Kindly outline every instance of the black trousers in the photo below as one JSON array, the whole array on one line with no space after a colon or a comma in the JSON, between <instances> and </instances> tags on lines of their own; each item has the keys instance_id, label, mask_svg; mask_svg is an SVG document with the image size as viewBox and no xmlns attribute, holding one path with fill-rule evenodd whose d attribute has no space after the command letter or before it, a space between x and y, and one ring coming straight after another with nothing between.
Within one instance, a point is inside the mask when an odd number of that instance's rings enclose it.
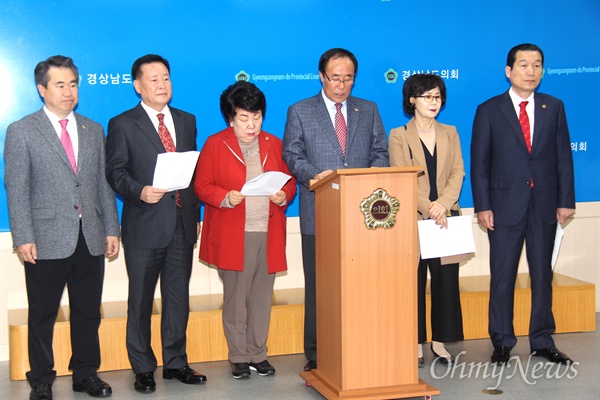
<instances>
[{"instance_id":1,"label":"black trousers","mask_svg":"<svg viewBox=\"0 0 600 400\"><path fill-rule=\"evenodd\" d=\"M428 268L431 276L430 286L431 300L431 320L432 340L446 343L464 340L459 285L459 264L453 264L441 265L440 258L424 260L420 259L418 267L418 342L423 343L427 342L426 329L426 294L427 274Z\"/></svg>"},{"instance_id":2,"label":"black trousers","mask_svg":"<svg viewBox=\"0 0 600 400\"><path fill-rule=\"evenodd\" d=\"M57 375L54 369L54 358L52 346L54 326L65 285L67 286L70 308L70 329L72 354L68 368L73 371L73 382L79 382L88 377L96 374L100 364L100 353L98 333L101 318L100 309L104 275L104 255L94 256L90 254L80 228L78 243L74 253L66 259L48 260L37 260L35 264L25 263L26 286L29 306L28 323L28 345L30 369L26 374L29 383L33 386L44 383L51 385Z\"/></svg>"},{"instance_id":3,"label":"black trousers","mask_svg":"<svg viewBox=\"0 0 600 400\"><path fill-rule=\"evenodd\" d=\"M514 347L517 342L513 326L514 308L514 294L520 256L525 242L531 289L531 310L529 326L529 340L531 349L542 349L555 345L552 336L555 330L555 321L552 310L552 287L553 273L551 262L557 225L557 222L548 224L536 213L535 196L531 195L528 211L521 222L513 226L506 226L496 223L493 231L488 231L490 246L490 273L489 334L494 346Z\"/></svg>"},{"instance_id":4,"label":"black trousers","mask_svg":"<svg viewBox=\"0 0 600 400\"><path fill-rule=\"evenodd\" d=\"M302 248L303 264L305 284L305 305L304 328L304 348L306 359L310 361L317 361L317 339L316 316L316 244L315 235L310 235L302 234Z\"/></svg>"},{"instance_id":5,"label":"black trousers","mask_svg":"<svg viewBox=\"0 0 600 400\"><path fill-rule=\"evenodd\" d=\"M177 369L188 364L186 349L186 332L189 315L189 283L191 274L193 257L193 245L189 244L186 238L183 223L182 214L178 210L176 229L172 242L166 248L148 249L125 245L124 250L129 283L128 310L126 345L130 362L134 373L153 372L157 366L157 359L151 347L151 320L155 289L159 276L162 301L161 322L162 355L164 368Z\"/></svg>"}]
</instances>

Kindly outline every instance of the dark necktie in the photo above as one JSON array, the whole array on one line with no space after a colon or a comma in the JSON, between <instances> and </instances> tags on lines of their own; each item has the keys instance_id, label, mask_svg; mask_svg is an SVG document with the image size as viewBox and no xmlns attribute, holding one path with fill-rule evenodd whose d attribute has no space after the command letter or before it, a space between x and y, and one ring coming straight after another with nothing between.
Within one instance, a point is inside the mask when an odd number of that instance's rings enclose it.
<instances>
[{"instance_id":1,"label":"dark necktie","mask_svg":"<svg viewBox=\"0 0 600 400\"><path fill-rule=\"evenodd\" d=\"M69 134L66 128L68 121L67 119L58 120L62 128L60 140L62 144L67 156L70 163L75 174L77 173L77 167L72 142Z\"/></svg>"},{"instance_id":2,"label":"dark necktie","mask_svg":"<svg viewBox=\"0 0 600 400\"><path fill-rule=\"evenodd\" d=\"M162 113L157 114L159 122L158 126L158 130L159 136L164 147L166 152L175 152L176 148L171 135L169 131L164 122L164 114ZM176 191L176 204L178 208L182 208L182 201L180 196L179 191Z\"/></svg>"},{"instance_id":3,"label":"dark necktie","mask_svg":"<svg viewBox=\"0 0 600 400\"><path fill-rule=\"evenodd\" d=\"M336 135L338 139L342 152L345 156L346 148L347 132L347 128L345 120L343 115L341 111L342 103L336 103L335 126Z\"/></svg>"}]
</instances>

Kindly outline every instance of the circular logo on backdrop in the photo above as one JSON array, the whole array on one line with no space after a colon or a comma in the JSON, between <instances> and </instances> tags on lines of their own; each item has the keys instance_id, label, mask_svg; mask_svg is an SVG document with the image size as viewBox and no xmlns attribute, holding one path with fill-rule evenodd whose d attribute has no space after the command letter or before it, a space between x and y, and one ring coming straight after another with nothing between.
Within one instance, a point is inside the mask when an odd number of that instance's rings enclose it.
<instances>
[{"instance_id":1,"label":"circular logo on backdrop","mask_svg":"<svg viewBox=\"0 0 600 400\"><path fill-rule=\"evenodd\" d=\"M394 70L391 67L389 70L384 73L385 79L387 83L396 83L397 77L398 77L398 73Z\"/></svg>"},{"instance_id":2,"label":"circular logo on backdrop","mask_svg":"<svg viewBox=\"0 0 600 400\"><path fill-rule=\"evenodd\" d=\"M237 74L235 76L236 81L248 81L250 80L250 76L244 71L242 70Z\"/></svg>"},{"instance_id":3,"label":"circular logo on backdrop","mask_svg":"<svg viewBox=\"0 0 600 400\"><path fill-rule=\"evenodd\" d=\"M376 229L381 227L386 229L391 228L396 224L396 215L399 210L400 203L396 198L389 196L387 192L383 189L379 188L373 192L373 194L361 202L360 208L365 217L365 224L368 229Z\"/></svg>"}]
</instances>

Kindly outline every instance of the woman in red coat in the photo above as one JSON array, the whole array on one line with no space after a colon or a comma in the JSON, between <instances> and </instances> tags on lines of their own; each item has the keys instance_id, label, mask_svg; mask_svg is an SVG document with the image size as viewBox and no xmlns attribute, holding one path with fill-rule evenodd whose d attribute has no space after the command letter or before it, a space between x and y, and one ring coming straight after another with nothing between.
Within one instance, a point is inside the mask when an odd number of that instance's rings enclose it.
<instances>
[{"instance_id":1,"label":"woman in red coat","mask_svg":"<svg viewBox=\"0 0 600 400\"><path fill-rule=\"evenodd\" d=\"M284 210L296 193L296 180L292 177L278 192L264 196L244 196L240 191L246 182L267 171L279 171L292 176L282 158L282 143L280 139L261 130L266 108L266 97L253 83L238 81L223 92L220 101L221 111L230 126L226 129L209 137L201 152L195 175L194 188L197 195L206 204L201 236L200 259L208 264L217 266L224 289L223 324L229 350L233 378L249 378L251 369L263 376L275 374L275 369L267 360L267 350L266 343L270 320L272 291L276 272L287 270L285 249L286 235L286 218Z\"/></svg>"}]
</instances>

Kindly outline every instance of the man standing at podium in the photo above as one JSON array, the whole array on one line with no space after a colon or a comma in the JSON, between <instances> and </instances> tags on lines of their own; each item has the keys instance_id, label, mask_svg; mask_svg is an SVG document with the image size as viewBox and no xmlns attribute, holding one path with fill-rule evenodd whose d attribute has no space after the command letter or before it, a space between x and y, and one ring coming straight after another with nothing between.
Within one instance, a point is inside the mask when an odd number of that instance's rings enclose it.
<instances>
[{"instance_id":1,"label":"man standing at podium","mask_svg":"<svg viewBox=\"0 0 600 400\"><path fill-rule=\"evenodd\" d=\"M560 100L548 95L534 92L542 78L544 57L541 48L532 44L522 44L511 49L508 54L505 72L512 86L508 91L485 102L478 107L473 126L471 149L471 178L475 208L479 224L487 229L490 246L490 281L489 333L494 347L491 362L501 364L509 362L511 350L517 342L513 326L514 290L520 255L525 241L531 284L532 304L529 331L530 353L560 364L572 363L571 359L556 348L551 335L556 330L552 309L552 284L553 274L551 260L557 223L563 224L573 215L575 206L573 162L564 105Z\"/></svg>"},{"instance_id":2,"label":"man standing at podium","mask_svg":"<svg viewBox=\"0 0 600 400\"><path fill-rule=\"evenodd\" d=\"M315 247L315 194L309 190L309 181L321 179L334 170L345 168L389 167L389 161L387 140L382 122L376 104L350 95L358 70L358 63L356 58L350 51L335 47L325 52L321 57L318 66L322 89L317 95L301 101L289 107L285 128L283 146L283 157L291 172L300 183L300 218L305 289L304 347L307 362L303 371L309 371L317 368L316 290L315 273L316 262Z\"/></svg>"}]
</instances>

